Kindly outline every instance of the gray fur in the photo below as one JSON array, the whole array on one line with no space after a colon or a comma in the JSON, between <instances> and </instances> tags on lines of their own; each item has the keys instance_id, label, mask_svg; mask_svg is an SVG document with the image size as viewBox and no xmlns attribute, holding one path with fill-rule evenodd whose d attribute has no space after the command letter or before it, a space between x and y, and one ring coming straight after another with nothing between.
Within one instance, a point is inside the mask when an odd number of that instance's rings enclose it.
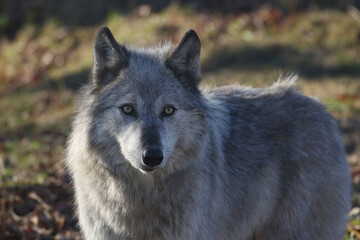
<instances>
[{"instance_id":1,"label":"gray fur","mask_svg":"<svg viewBox=\"0 0 360 240\"><path fill-rule=\"evenodd\" d=\"M177 240L200 239L214 240L221 239L287 239L330 239L339 240L343 236L350 203L350 178L347 160L335 120L324 109L322 105L298 92L291 78L280 81L268 88L258 89L235 86L199 90L200 70L199 66L200 42L195 32L189 32L175 50L169 45L143 49L115 45L114 41L100 41L109 37L108 29L102 29L96 39L93 78L81 91L73 126L67 149L67 164L74 181L80 224L83 233L87 240L118 239L173 239ZM163 162L153 171L147 171L141 159L141 154L146 146L141 142L144 132L151 129L157 133L164 156ZM133 115L126 115L118 108L126 104L131 105L134 110ZM170 105L176 109L173 115L164 117L163 108ZM118 66L116 59L123 61L118 68L106 67L109 59L113 62L108 66ZM97 67L98 62L106 63ZM98 76L105 76L105 81ZM118 48L122 49L119 55Z\"/></svg>"}]
</instances>

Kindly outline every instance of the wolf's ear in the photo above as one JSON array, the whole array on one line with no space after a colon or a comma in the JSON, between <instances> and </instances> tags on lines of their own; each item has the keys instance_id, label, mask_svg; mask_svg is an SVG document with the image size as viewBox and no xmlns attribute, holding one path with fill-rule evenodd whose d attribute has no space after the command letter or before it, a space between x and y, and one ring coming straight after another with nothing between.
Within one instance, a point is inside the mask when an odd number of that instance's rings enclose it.
<instances>
[{"instance_id":1,"label":"wolf's ear","mask_svg":"<svg viewBox=\"0 0 360 240\"><path fill-rule=\"evenodd\" d=\"M200 64L200 59L201 45L200 40L197 34L194 30L189 30L184 36L178 45L175 49L170 55L166 62L167 67L171 69L174 73L181 81L185 86L197 87L201 79Z\"/></svg>"},{"instance_id":2,"label":"wolf's ear","mask_svg":"<svg viewBox=\"0 0 360 240\"><path fill-rule=\"evenodd\" d=\"M111 32L107 27L102 27L99 31L96 36L95 40L94 49L94 55L92 73L93 85L97 88L104 86L113 80L119 73L123 68L127 66L128 62L129 55L127 49L123 46L118 44L114 38Z\"/></svg>"}]
</instances>

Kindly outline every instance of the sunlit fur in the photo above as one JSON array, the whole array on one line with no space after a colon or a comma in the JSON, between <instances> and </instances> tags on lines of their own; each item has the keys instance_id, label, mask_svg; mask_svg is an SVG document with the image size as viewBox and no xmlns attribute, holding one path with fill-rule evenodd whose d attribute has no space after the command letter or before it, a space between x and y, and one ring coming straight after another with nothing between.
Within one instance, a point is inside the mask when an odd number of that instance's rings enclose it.
<instances>
[{"instance_id":1,"label":"sunlit fur","mask_svg":"<svg viewBox=\"0 0 360 240\"><path fill-rule=\"evenodd\" d=\"M350 179L347 161L335 120L324 110L323 106L312 99L302 95L296 89L293 77L283 79L268 88L260 89L231 86L198 90L200 44L194 32L189 33L178 47L174 48L167 44L152 48L123 47L114 57L108 57L115 52L108 32L99 32L95 45L95 62L91 81L81 90L71 134L68 141L67 154L67 165L74 183L81 230L87 240L123 239L144 240L165 239L178 240L200 239L213 240L223 239L252 240L341 239L344 233L347 213L350 206ZM152 172L144 170L141 155L144 147L140 140L143 133L149 127L158 133L164 157L163 162ZM130 103L136 114L131 116L124 114L119 107ZM163 109L170 105L176 109L172 116L162 116ZM115 70L108 74L106 65L107 58ZM123 61L122 65L117 66L115 61ZM102 60L103 52L107 56Z\"/></svg>"}]
</instances>

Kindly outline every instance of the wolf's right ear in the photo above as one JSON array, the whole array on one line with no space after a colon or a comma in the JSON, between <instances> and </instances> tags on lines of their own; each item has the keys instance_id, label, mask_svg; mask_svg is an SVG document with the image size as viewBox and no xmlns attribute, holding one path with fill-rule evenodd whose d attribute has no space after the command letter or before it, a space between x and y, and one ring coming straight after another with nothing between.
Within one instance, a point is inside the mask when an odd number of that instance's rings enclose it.
<instances>
[{"instance_id":1,"label":"wolf's right ear","mask_svg":"<svg viewBox=\"0 0 360 240\"><path fill-rule=\"evenodd\" d=\"M189 30L184 36L178 45L166 61L167 67L171 69L174 73L180 80L183 85L187 87L196 88L201 80L200 63L201 42L197 34L194 30Z\"/></svg>"},{"instance_id":2,"label":"wolf's right ear","mask_svg":"<svg viewBox=\"0 0 360 240\"><path fill-rule=\"evenodd\" d=\"M127 49L123 46L117 43L113 36L111 32L107 27L103 27L98 32L95 39L94 50L93 66L92 71L92 78L95 89L104 86L113 80L128 63L129 55Z\"/></svg>"}]
</instances>

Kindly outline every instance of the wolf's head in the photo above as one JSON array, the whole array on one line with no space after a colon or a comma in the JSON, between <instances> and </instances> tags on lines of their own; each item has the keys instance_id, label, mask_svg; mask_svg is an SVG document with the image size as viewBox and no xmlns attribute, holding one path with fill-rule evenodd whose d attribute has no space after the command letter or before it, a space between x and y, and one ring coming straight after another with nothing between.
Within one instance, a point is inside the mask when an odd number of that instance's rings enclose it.
<instances>
[{"instance_id":1,"label":"wolf's head","mask_svg":"<svg viewBox=\"0 0 360 240\"><path fill-rule=\"evenodd\" d=\"M187 32L179 44L174 48L167 44L154 48L139 49L118 44L109 29L104 27L97 34L94 47L94 60L92 72L91 95L94 100L91 106L92 120L89 133L90 145L99 152L107 152L109 157L105 161L112 166L128 163L145 174L161 168L165 171L171 172L186 166L201 148L201 144L207 136L204 130L205 106L203 98L198 88L200 80L200 41L195 31L191 30Z\"/></svg>"}]
</instances>

